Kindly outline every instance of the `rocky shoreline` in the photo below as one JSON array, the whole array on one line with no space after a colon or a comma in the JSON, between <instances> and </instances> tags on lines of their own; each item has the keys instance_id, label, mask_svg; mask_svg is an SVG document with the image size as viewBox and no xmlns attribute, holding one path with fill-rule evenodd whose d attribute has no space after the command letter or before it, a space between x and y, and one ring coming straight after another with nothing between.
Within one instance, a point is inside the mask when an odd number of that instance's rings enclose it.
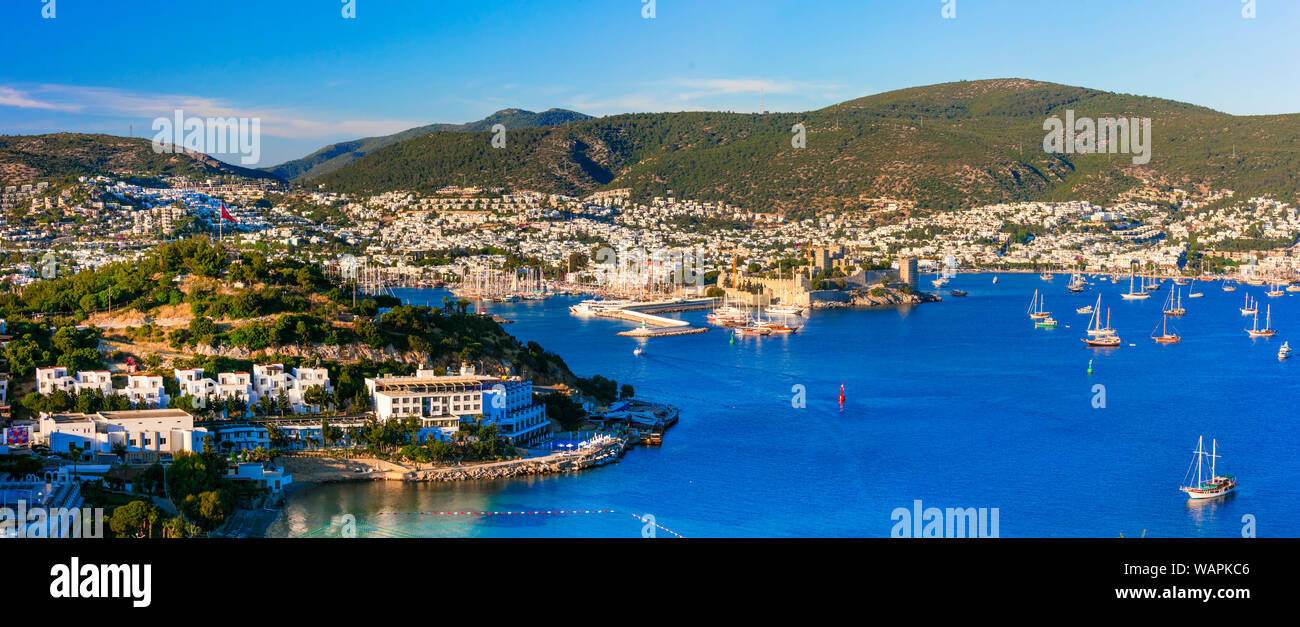
<instances>
[{"instance_id":1,"label":"rocky shoreline","mask_svg":"<svg viewBox=\"0 0 1300 627\"><path fill-rule=\"evenodd\" d=\"M929 302L938 302L942 300L939 296L926 292L914 292L906 293L898 289L877 287L867 290L854 290L847 293L848 297L844 300L833 301L829 300L815 301L812 306L816 309L872 307L894 307L904 305L911 305Z\"/></svg>"},{"instance_id":2,"label":"rocky shoreline","mask_svg":"<svg viewBox=\"0 0 1300 627\"><path fill-rule=\"evenodd\" d=\"M574 472L602 466L617 461L628 449L628 440L619 437L610 443L582 453L560 453L538 458L528 458L494 463L460 467L446 467L406 472L399 479L409 481L447 481L486 480Z\"/></svg>"},{"instance_id":3,"label":"rocky shoreline","mask_svg":"<svg viewBox=\"0 0 1300 627\"><path fill-rule=\"evenodd\" d=\"M392 462L370 459L344 459L321 456L290 458L286 464L294 473L295 483L327 483L347 481L389 480L400 481L448 481L487 480L572 472L594 468L618 461L632 444L628 438L617 437L594 447L577 451L556 453L542 457L524 458L498 462L416 469Z\"/></svg>"}]
</instances>

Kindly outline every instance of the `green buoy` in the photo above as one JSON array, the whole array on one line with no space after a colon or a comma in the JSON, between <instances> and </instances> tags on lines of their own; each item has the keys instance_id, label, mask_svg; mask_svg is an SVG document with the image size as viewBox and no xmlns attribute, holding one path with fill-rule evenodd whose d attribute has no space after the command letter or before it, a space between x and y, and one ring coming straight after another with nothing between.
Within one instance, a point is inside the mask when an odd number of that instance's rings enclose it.
<instances>
[{"instance_id":1,"label":"green buoy","mask_svg":"<svg viewBox=\"0 0 1300 627\"><path fill-rule=\"evenodd\" d=\"M1093 360L1090 360L1088 365L1087 374L1091 375L1092 373L1093 375Z\"/></svg>"}]
</instances>

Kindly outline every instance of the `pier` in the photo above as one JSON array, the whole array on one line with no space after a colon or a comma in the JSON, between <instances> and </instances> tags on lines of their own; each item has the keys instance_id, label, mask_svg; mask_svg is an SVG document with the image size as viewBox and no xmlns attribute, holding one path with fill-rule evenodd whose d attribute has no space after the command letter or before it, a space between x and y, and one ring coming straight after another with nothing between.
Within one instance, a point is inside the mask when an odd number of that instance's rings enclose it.
<instances>
[{"instance_id":1,"label":"pier","mask_svg":"<svg viewBox=\"0 0 1300 627\"><path fill-rule=\"evenodd\" d=\"M597 312L596 315L600 317L620 319L642 324L638 328L617 333L621 336L640 337L663 337L707 332L708 328L694 327L685 321L659 316L647 312L665 313L709 308L712 304L707 300L697 300L693 301L679 301L657 302L621 306Z\"/></svg>"}]
</instances>

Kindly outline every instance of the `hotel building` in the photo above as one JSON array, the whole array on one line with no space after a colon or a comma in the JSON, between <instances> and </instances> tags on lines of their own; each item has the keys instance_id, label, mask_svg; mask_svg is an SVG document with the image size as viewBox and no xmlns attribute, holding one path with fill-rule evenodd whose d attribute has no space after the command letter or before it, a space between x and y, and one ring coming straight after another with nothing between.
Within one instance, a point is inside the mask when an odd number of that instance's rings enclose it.
<instances>
[{"instance_id":1,"label":"hotel building","mask_svg":"<svg viewBox=\"0 0 1300 627\"><path fill-rule=\"evenodd\" d=\"M498 377L475 374L473 367L466 365L455 375L439 376L421 369L415 376L389 376L365 379L372 398L376 417L382 421L412 417L419 419L422 427L421 438L432 437L447 440L458 431L462 420L482 417L484 424L497 425L503 435L519 446L529 446L544 440L549 430L543 406L533 402L531 382L515 377Z\"/></svg>"}]
</instances>

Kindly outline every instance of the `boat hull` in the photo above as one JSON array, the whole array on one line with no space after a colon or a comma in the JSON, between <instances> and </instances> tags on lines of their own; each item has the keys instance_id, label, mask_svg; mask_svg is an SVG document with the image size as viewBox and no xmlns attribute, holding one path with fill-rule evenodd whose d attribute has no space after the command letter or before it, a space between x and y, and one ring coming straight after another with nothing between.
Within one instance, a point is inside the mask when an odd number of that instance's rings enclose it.
<instances>
[{"instance_id":1,"label":"boat hull","mask_svg":"<svg viewBox=\"0 0 1300 627\"><path fill-rule=\"evenodd\" d=\"M1234 491L1236 487L1235 483L1225 488L1214 490L1202 490L1198 489L1184 488L1183 491L1188 494L1189 500L1198 500L1211 499L1226 495Z\"/></svg>"}]
</instances>

